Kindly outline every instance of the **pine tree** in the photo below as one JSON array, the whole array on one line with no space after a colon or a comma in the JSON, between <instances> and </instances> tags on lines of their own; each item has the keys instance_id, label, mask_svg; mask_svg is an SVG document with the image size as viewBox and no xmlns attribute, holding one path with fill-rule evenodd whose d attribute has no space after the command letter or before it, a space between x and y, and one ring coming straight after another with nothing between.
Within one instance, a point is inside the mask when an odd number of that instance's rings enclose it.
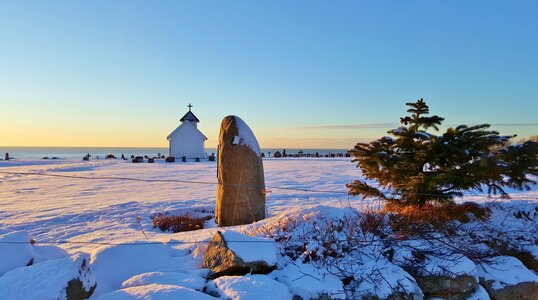
<instances>
[{"instance_id":1,"label":"pine tree","mask_svg":"<svg viewBox=\"0 0 538 300\"><path fill-rule=\"evenodd\" d=\"M369 143L358 143L350 152L366 180L356 180L346 185L351 195L360 195L364 198L376 197L406 205L423 205L430 200L451 203L456 196L462 196L465 191L487 189L489 195L498 194L503 198L510 198L504 188L511 188L520 190L527 189L536 182L532 176L538 175L538 143L527 141L521 144L506 146L513 136L500 136L497 131L489 130L490 125L486 124L471 126L461 125L454 128L449 128L441 136L427 132L433 130L438 131L444 119L436 115L429 116L429 107L422 98L413 103L406 103L410 115L399 119L403 126L387 132L393 137L386 136Z\"/></svg>"}]
</instances>

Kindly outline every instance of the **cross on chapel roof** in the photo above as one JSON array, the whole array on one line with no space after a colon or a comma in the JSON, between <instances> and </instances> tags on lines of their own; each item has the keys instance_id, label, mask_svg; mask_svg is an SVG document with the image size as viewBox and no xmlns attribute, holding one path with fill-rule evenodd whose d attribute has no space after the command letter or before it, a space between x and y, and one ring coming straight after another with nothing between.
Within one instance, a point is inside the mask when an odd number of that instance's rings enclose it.
<instances>
[{"instance_id":1,"label":"cross on chapel roof","mask_svg":"<svg viewBox=\"0 0 538 300\"><path fill-rule=\"evenodd\" d=\"M192 113L191 108L193 107L192 104L188 103L190 104L186 106L190 109L189 110L180 120L182 122L186 121L195 122L200 122L198 118Z\"/></svg>"}]
</instances>

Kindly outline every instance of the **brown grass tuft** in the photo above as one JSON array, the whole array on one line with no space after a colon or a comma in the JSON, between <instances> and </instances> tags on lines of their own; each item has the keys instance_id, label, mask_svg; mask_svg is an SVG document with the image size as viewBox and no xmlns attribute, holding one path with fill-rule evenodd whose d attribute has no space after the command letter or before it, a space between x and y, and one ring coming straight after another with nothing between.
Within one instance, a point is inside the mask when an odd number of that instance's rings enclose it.
<instances>
[{"instance_id":1,"label":"brown grass tuft","mask_svg":"<svg viewBox=\"0 0 538 300\"><path fill-rule=\"evenodd\" d=\"M460 204L450 204L446 205L438 204L428 204L421 207L415 206L404 206L390 203L385 206L385 210L389 215L389 224L395 232L405 236L420 233L425 230L432 228L445 232L450 233L450 228L447 224L456 220L462 223L469 223L473 217L480 220L488 219L489 215L489 210L480 206L475 203L467 202Z\"/></svg>"},{"instance_id":2,"label":"brown grass tuft","mask_svg":"<svg viewBox=\"0 0 538 300\"><path fill-rule=\"evenodd\" d=\"M170 231L176 233L178 232L191 231L205 228L204 227L204 222L211 218L210 217L198 218L186 214L184 215L158 215L153 218L153 227L161 229L163 231Z\"/></svg>"}]
</instances>

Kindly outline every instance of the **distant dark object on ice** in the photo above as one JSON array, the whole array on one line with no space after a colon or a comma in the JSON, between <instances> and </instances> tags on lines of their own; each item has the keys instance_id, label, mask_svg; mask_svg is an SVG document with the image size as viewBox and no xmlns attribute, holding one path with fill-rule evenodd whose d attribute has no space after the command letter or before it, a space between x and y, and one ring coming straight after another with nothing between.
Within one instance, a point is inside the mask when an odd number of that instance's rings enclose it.
<instances>
[{"instance_id":1,"label":"distant dark object on ice","mask_svg":"<svg viewBox=\"0 0 538 300\"><path fill-rule=\"evenodd\" d=\"M42 158L42 159L46 160L50 158L46 156Z\"/></svg>"},{"instance_id":2,"label":"distant dark object on ice","mask_svg":"<svg viewBox=\"0 0 538 300\"><path fill-rule=\"evenodd\" d=\"M215 155L213 152L208 158L209 161L215 161Z\"/></svg>"},{"instance_id":3,"label":"distant dark object on ice","mask_svg":"<svg viewBox=\"0 0 538 300\"><path fill-rule=\"evenodd\" d=\"M155 158L148 158L148 163L154 163Z\"/></svg>"},{"instance_id":4,"label":"distant dark object on ice","mask_svg":"<svg viewBox=\"0 0 538 300\"><path fill-rule=\"evenodd\" d=\"M83 157L83 161L89 161L89 159L91 155L89 154L88 154Z\"/></svg>"},{"instance_id":5,"label":"distant dark object on ice","mask_svg":"<svg viewBox=\"0 0 538 300\"><path fill-rule=\"evenodd\" d=\"M171 156L167 157L165 160L165 162L170 163L174 163L175 161L175 157Z\"/></svg>"},{"instance_id":6,"label":"distant dark object on ice","mask_svg":"<svg viewBox=\"0 0 538 300\"><path fill-rule=\"evenodd\" d=\"M273 155L273 157L277 158L281 158L282 156L282 154L278 151L276 151Z\"/></svg>"},{"instance_id":7,"label":"distant dark object on ice","mask_svg":"<svg viewBox=\"0 0 538 300\"><path fill-rule=\"evenodd\" d=\"M133 160L132 158L132 163L142 163L144 159L142 156L139 156L135 157Z\"/></svg>"},{"instance_id":8,"label":"distant dark object on ice","mask_svg":"<svg viewBox=\"0 0 538 300\"><path fill-rule=\"evenodd\" d=\"M185 156L182 157L182 162L186 162L187 160Z\"/></svg>"},{"instance_id":9,"label":"distant dark object on ice","mask_svg":"<svg viewBox=\"0 0 538 300\"><path fill-rule=\"evenodd\" d=\"M105 159L116 159L116 158L113 154L109 154L105 156Z\"/></svg>"}]
</instances>

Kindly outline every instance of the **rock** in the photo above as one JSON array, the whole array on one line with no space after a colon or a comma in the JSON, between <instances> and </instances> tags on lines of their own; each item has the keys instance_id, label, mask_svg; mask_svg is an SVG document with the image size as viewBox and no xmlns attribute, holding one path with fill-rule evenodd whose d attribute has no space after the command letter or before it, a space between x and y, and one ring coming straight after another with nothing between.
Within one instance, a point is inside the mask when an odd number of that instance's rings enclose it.
<instances>
[{"instance_id":1,"label":"rock","mask_svg":"<svg viewBox=\"0 0 538 300\"><path fill-rule=\"evenodd\" d=\"M175 157L170 156L166 158L165 161L165 162L170 163L174 163L175 161Z\"/></svg>"},{"instance_id":2,"label":"rock","mask_svg":"<svg viewBox=\"0 0 538 300\"><path fill-rule=\"evenodd\" d=\"M222 120L219 138L217 175L218 179L216 206L216 221L219 226L232 226L252 223L265 218L265 187L263 167L260 149L257 141L251 130L238 116L227 116Z\"/></svg>"},{"instance_id":3,"label":"rock","mask_svg":"<svg viewBox=\"0 0 538 300\"><path fill-rule=\"evenodd\" d=\"M227 232L223 233L218 231L214 236L211 242L209 243L203 256L203 267L209 269L214 273L211 277L216 278L227 275L244 275L249 273L256 274L267 274L274 270L276 261L276 249L274 243L265 243L270 239L259 239L238 234L239 233ZM231 244L238 244L234 252ZM228 235L228 240L236 242L227 242L224 235ZM238 240L242 236L244 240ZM253 243L248 243L250 239Z\"/></svg>"},{"instance_id":4,"label":"rock","mask_svg":"<svg viewBox=\"0 0 538 300\"><path fill-rule=\"evenodd\" d=\"M514 257L506 256L498 256L492 258L485 262L478 265L479 276L481 285L485 288L492 299L538 299L538 276L532 271L526 268L519 260Z\"/></svg>"},{"instance_id":5,"label":"rock","mask_svg":"<svg viewBox=\"0 0 538 300\"><path fill-rule=\"evenodd\" d=\"M142 156L138 156L132 159L132 163L142 163L144 159Z\"/></svg>"},{"instance_id":6,"label":"rock","mask_svg":"<svg viewBox=\"0 0 538 300\"><path fill-rule=\"evenodd\" d=\"M0 234L0 276L9 271L20 267L27 266L32 264L35 256L36 255L33 249L30 238L27 233L20 231L15 231L4 234Z\"/></svg>"},{"instance_id":7,"label":"rock","mask_svg":"<svg viewBox=\"0 0 538 300\"><path fill-rule=\"evenodd\" d=\"M0 279L0 299L23 299L27 300L50 299L58 299L79 300L89 298L92 294L96 287L96 283L89 265L89 257L85 254L76 254L76 255L60 259L50 260L27 267L21 267L6 273Z\"/></svg>"},{"instance_id":8,"label":"rock","mask_svg":"<svg viewBox=\"0 0 538 300\"><path fill-rule=\"evenodd\" d=\"M478 283L475 276L467 275L460 275L455 277L438 275L433 275L431 276L416 276L415 279L425 295L428 297L437 297L447 299L467 299L467 297L474 292L478 285Z\"/></svg>"},{"instance_id":9,"label":"rock","mask_svg":"<svg viewBox=\"0 0 538 300\"><path fill-rule=\"evenodd\" d=\"M481 284L484 286L492 300L514 300L518 299L525 300L531 300L538 299L538 282L524 282L514 285L509 285L499 289L495 289L495 281L481 281Z\"/></svg>"}]
</instances>

